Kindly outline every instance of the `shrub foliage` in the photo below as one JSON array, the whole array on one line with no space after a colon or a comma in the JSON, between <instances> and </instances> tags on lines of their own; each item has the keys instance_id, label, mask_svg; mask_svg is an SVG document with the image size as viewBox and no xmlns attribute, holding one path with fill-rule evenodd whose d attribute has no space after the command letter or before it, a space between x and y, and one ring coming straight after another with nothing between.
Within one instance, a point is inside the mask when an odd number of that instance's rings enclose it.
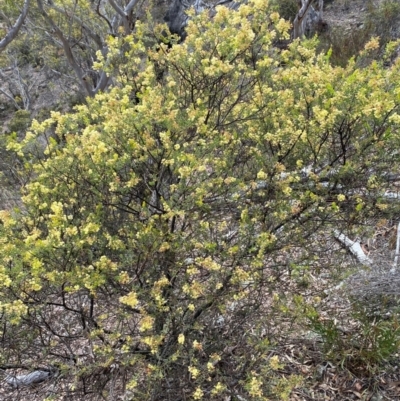
<instances>
[{"instance_id":1,"label":"shrub foliage","mask_svg":"<svg viewBox=\"0 0 400 401\"><path fill-rule=\"evenodd\" d=\"M1 212L0 241L1 365L14 368L49 369L54 373L53 397L73 399L138 399L143 400L226 399L266 400L268 396L287 400L291 388L300 384L298 376L282 382L275 374L282 366L278 357L268 353L276 340L292 327L284 321L296 306L301 313L315 313L280 282L289 265L294 266L336 264L317 253L319 238L333 228L340 230L362 217L382 213L387 207L385 194L398 161L400 63L395 61L388 70L376 61L367 69L358 68L353 60L345 67L332 67L328 54L316 54L314 41L295 42L282 51L273 45L288 37L289 24L270 10L266 1L254 0L234 11L219 6L212 21L205 12L190 21L184 43L167 46L175 38L163 36L163 28L137 23L134 35L109 39L107 63L100 60L97 67L118 75L118 84L107 93L100 93L70 114L52 113L50 120L35 122L23 141L8 145L26 160L24 173L32 177L23 189L23 208ZM44 155L35 150L39 139L53 126L57 137L49 137ZM368 43L365 52L375 49L377 42Z\"/></svg>"}]
</instances>

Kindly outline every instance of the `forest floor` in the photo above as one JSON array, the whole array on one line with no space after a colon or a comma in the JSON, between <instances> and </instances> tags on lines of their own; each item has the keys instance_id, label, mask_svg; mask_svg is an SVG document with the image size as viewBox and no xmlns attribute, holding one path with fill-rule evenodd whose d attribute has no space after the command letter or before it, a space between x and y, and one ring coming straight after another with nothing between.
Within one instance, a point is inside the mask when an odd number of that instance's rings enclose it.
<instances>
[{"instance_id":1,"label":"forest floor","mask_svg":"<svg viewBox=\"0 0 400 401\"><path fill-rule=\"evenodd\" d=\"M334 27L338 26L342 27L346 30L350 30L355 28L359 28L362 24L367 12L367 6L368 0L336 0L326 5L324 12L324 18L327 22L329 27Z\"/></svg>"}]
</instances>

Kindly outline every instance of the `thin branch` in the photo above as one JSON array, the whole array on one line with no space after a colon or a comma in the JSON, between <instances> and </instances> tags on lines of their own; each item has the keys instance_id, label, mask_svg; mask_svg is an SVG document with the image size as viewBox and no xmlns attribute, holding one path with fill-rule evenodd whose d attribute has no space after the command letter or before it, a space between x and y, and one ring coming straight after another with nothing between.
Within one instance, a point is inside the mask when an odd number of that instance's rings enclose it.
<instances>
[{"instance_id":1,"label":"thin branch","mask_svg":"<svg viewBox=\"0 0 400 401\"><path fill-rule=\"evenodd\" d=\"M109 27L111 33L114 33L113 28L111 23L106 16L101 13L100 10L100 1L97 5L96 9L96 13L103 19L104 19Z\"/></svg>"},{"instance_id":2,"label":"thin branch","mask_svg":"<svg viewBox=\"0 0 400 401\"><path fill-rule=\"evenodd\" d=\"M129 34L131 30L130 23L130 15L133 9L137 4L139 0L131 0L125 8L123 9L113 0L108 0L109 3L112 7L122 19L123 27L124 25L125 34ZM113 24L113 28L115 28L114 23ZM115 17L114 20L118 20Z\"/></svg>"},{"instance_id":3,"label":"thin branch","mask_svg":"<svg viewBox=\"0 0 400 401\"><path fill-rule=\"evenodd\" d=\"M81 26L94 41L98 46L100 48L104 47L104 44L99 35L91 30L81 19L74 14L71 14L59 7L51 3L50 7L54 9L56 11L64 15L69 18L71 18Z\"/></svg>"},{"instance_id":4,"label":"thin branch","mask_svg":"<svg viewBox=\"0 0 400 401\"><path fill-rule=\"evenodd\" d=\"M124 10L126 14L129 14L137 4L139 0L131 0L125 8Z\"/></svg>"},{"instance_id":5,"label":"thin branch","mask_svg":"<svg viewBox=\"0 0 400 401\"><path fill-rule=\"evenodd\" d=\"M102 71L100 77L100 78L96 87L94 90L94 92L95 94L99 92L99 91L103 91L106 89L110 82L111 78L107 75L105 71Z\"/></svg>"},{"instance_id":6,"label":"thin branch","mask_svg":"<svg viewBox=\"0 0 400 401\"><path fill-rule=\"evenodd\" d=\"M25 2L21 13L15 24L10 30L7 34L0 42L0 52L4 50L7 46L17 35L22 25L23 24L28 12L30 4L30 0L25 0Z\"/></svg>"},{"instance_id":7,"label":"thin branch","mask_svg":"<svg viewBox=\"0 0 400 401\"><path fill-rule=\"evenodd\" d=\"M11 93L9 93L0 88L0 93L1 93L5 96L10 100L12 101L14 105L18 110L21 109L21 108L15 100L13 94ZM1 69L0 70L0 78L7 82L8 80L4 73L3 73Z\"/></svg>"},{"instance_id":8,"label":"thin branch","mask_svg":"<svg viewBox=\"0 0 400 401\"><path fill-rule=\"evenodd\" d=\"M116 4L114 0L108 0L109 3L112 7L123 19L124 17L125 19L126 15L123 9L117 4Z\"/></svg>"},{"instance_id":9,"label":"thin branch","mask_svg":"<svg viewBox=\"0 0 400 401\"><path fill-rule=\"evenodd\" d=\"M63 34L61 30L55 23L52 18L48 15L44 9L42 0L37 0L38 7L41 13L46 20L51 26L54 32L59 39L62 43L65 54L69 63L74 70L81 84L85 89L87 94L92 97L94 96L94 90L90 87L89 83L86 78L86 75L82 69L76 61L71 48L70 44Z\"/></svg>"}]
</instances>

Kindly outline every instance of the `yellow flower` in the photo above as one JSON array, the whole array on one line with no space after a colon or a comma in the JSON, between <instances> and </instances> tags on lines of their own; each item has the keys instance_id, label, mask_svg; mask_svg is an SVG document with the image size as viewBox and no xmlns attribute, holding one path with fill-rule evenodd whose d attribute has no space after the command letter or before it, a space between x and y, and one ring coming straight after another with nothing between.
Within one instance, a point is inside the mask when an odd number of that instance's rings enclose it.
<instances>
[{"instance_id":1,"label":"yellow flower","mask_svg":"<svg viewBox=\"0 0 400 401\"><path fill-rule=\"evenodd\" d=\"M197 378L200 372L196 367L192 366L191 365L188 369L191 374L192 378L195 379Z\"/></svg>"},{"instance_id":2,"label":"yellow flower","mask_svg":"<svg viewBox=\"0 0 400 401\"><path fill-rule=\"evenodd\" d=\"M282 368L284 364L280 363L279 358L277 355L275 355L271 357L269 361L269 364L272 370L277 370Z\"/></svg>"},{"instance_id":3,"label":"yellow flower","mask_svg":"<svg viewBox=\"0 0 400 401\"><path fill-rule=\"evenodd\" d=\"M219 382L214 386L214 387L211 392L214 395L216 395L220 393L225 390L225 385L224 385Z\"/></svg>"},{"instance_id":4,"label":"yellow flower","mask_svg":"<svg viewBox=\"0 0 400 401\"><path fill-rule=\"evenodd\" d=\"M119 299L121 303L125 304L133 308L138 304L137 294L133 291L128 294L128 295L120 297Z\"/></svg>"},{"instance_id":5,"label":"yellow flower","mask_svg":"<svg viewBox=\"0 0 400 401\"><path fill-rule=\"evenodd\" d=\"M184 334L180 333L182 334L179 334L178 339L178 343L180 344L184 344L185 340L185 338Z\"/></svg>"},{"instance_id":6,"label":"yellow flower","mask_svg":"<svg viewBox=\"0 0 400 401\"><path fill-rule=\"evenodd\" d=\"M267 178L267 174L264 171L260 170L257 174L257 179L261 179L259 180L265 179Z\"/></svg>"},{"instance_id":7,"label":"yellow flower","mask_svg":"<svg viewBox=\"0 0 400 401\"><path fill-rule=\"evenodd\" d=\"M198 400L202 399L203 398L203 394L204 394L202 390L198 387L193 394L193 399Z\"/></svg>"},{"instance_id":8,"label":"yellow flower","mask_svg":"<svg viewBox=\"0 0 400 401\"><path fill-rule=\"evenodd\" d=\"M275 12L271 13L270 17L271 21L275 22L276 24L279 21L280 17L279 13Z\"/></svg>"},{"instance_id":9,"label":"yellow flower","mask_svg":"<svg viewBox=\"0 0 400 401\"><path fill-rule=\"evenodd\" d=\"M154 319L150 316L145 316L142 320L140 326L140 330L141 332L152 329L154 321Z\"/></svg>"},{"instance_id":10,"label":"yellow flower","mask_svg":"<svg viewBox=\"0 0 400 401\"><path fill-rule=\"evenodd\" d=\"M364 49L368 51L378 49L379 47L379 38L375 37L374 37L368 42L367 42L364 48Z\"/></svg>"},{"instance_id":11,"label":"yellow flower","mask_svg":"<svg viewBox=\"0 0 400 401\"><path fill-rule=\"evenodd\" d=\"M170 246L167 242L163 242L160 247L159 250L159 252L163 252L167 251L170 247Z\"/></svg>"},{"instance_id":12,"label":"yellow flower","mask_svg":"<svg viewBox=\"0 0 400 401\"><path fill-rule=\"evenodd\" d=\"M347 197L343 194L339 194L337 197L338 201L341 202L345 200L346 198Z\"/></svg>"},{"instance_id":13,"label":"yellow flower","mask_svg":"<svg viewBox=\"0 0 400 401\"><path fill-rule=\"evenodd\" d=\"M262 385L262 379L261 379L257 377L256 376L254 372L252 372L253 376L250 381L248 385L248 390L250 395L254 397L261 397L263 396Z\"/></svg>"}]
</instances>

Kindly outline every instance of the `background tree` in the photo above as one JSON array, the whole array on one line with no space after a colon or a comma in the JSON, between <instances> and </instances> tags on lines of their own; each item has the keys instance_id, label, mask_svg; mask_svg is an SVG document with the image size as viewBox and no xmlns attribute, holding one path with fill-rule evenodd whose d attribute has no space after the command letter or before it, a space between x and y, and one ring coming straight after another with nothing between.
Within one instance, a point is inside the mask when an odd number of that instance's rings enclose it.
<instances>
[{"instance_id":1,"label":"background tree","mask_svg":"<svg viewBox=\"0 0 400 401\"><path fill-rule=\"evenodd\" d=\"M28 12L30 4L30 0L25 0L21 13L15 23L11 28L4 38L0 40L0 51L5 49L8 44L16 37L19 31L23 24Z\"/></svg>"},{"instance_id":2,"label":"background tree","mask_svg":"<svg viewBox=\"0 0 400 401\"><path fill-rule=\"evenodd\" d=\"M330 253L334 239L330 231L356 227L358 222L390 210L385 195L397 170L399 115L399 61L386 70L378 61L365 70L352 61L344 68L331 66L328 54L316 54L316 41L294 42L285 51L273 47L274 42L288 37L289 24L269 9L268 2L254 0L234 11L220 6L211 22L206 12L188 22L184 43L149 45L150 34L161 42L175 43L178 39L164 34L164 28L135 23L135 35L108 38L108 55L93 66L107 74L116 73L118 84L107 93L99 93L71 114L54 113L41 124L35 122L24 140L8 145L25 159L25 174L32 177L24 189L22 210L2 211L0 242L1 354L0 365L11 388L2 398L15 400L28 396L76 399L126 399L159 400L243 398L247 400L286 399L293 388L302 384L298 375L281 380L276 372L284 366L274 351L276 344L308 329L303 319L318 321L318 307L303 300L295 275L303 271L317 272L339 264L339 255ZM50 138L43 155L36 139L55 126L57 140ZM46 383L35 389L23 387L29 370ZM125 58L116 65L107 60L123 49ZM371 41L365 52L375 49L377 42ZM288 270L294 279L285 280Z\"/></svg>"},{"instance_id":3,"label":"background tree","mask_svg":"<svg viewBox=\"0 0 400 401\"><path fill-rule=\"evenodd\" d=\"M128 2L113 0L85 1L73 2L57 1L45 2L38 0L34 2L25 2L22 12L15 25L10 28L8 33L0 43L3 49L15 38L23 23L25 33L32 34L31 38L39 41L43 46L50 45L59 58L62 53L69 70L71 67L79 84L79 90L87 96L92 96L100 90L104 90L110 82L105 72L93 70L93 64L96 60L98 51L104 58L107 54L107 47L105 42L108 35L117 36L131 34L139 14L145 15L144 1L132 0ZM15 5L11 6L4 0L3 19L8 19L7 12L15 13ZM66 72L62 69L61 74Z\"/></svg>"},{"instance_id":4,"label":"background tree","mask_svg":"<svg viewBox=\"0 0 400 401\"><path fill-rule=\"evenodd\" d=\"M316 31L315 27L322 24L323 14L324 0L298 0L299 9L293 21L293 38L303 37L307 31L308 35Z\"/></svg>"}]
</instances>

